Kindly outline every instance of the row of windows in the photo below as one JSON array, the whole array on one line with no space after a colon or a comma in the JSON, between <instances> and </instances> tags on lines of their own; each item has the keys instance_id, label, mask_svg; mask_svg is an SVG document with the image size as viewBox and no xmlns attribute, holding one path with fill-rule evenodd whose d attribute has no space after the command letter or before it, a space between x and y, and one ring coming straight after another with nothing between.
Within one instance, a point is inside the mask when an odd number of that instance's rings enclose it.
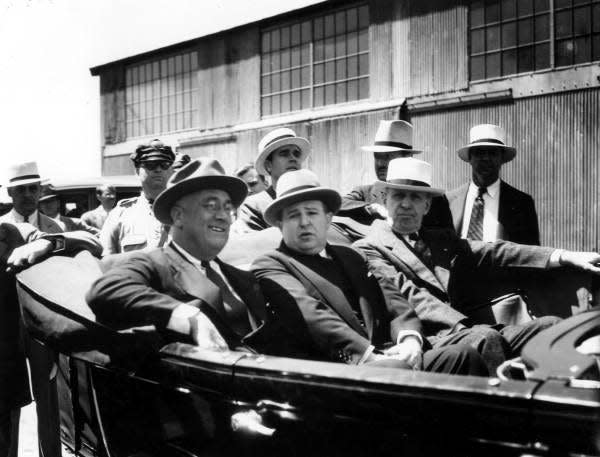
<instances>
[{"instance_id":1,"label":"row of windows","mask_svg":"<svg viewBox=\"0 0 600 457\"><path fill-rule=\"evenodd\" d=\"M370 73L369 10L367 5L354 5L325 14L277 27L268 28L261 32L261 59L260 70L261 116L268 116L365 99L370 97ZM469 11L469 58L470 80L476 81L600 60L600 0L471 0ZM199 127L198 52L187 52L148 63L127 66L126 71L126 130L127 138Z\"/></svg>"}]
</instances>

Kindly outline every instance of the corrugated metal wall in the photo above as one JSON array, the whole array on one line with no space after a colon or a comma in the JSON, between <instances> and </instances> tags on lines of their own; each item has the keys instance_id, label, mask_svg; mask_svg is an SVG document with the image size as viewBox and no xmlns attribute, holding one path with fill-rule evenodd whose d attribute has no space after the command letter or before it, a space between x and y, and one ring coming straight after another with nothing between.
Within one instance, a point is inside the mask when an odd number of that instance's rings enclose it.
<instances>
[{"instance_id":1,"label":"corrugated metal wall","mask_svg":"<svg viewBox=\"0 0 600 457\"><path fill-rule=\"evenodd\" d=\"M412 118L416 134L415 145L425 148L424 159L434 164L434 180L439 185L451 189L467 181L470 176L470 166L457 157L456 150L468 142L468 133L471 126L480 123L497 123L506 129L509 143L517 148L517 158L503 167L502 176L510 184L532 195L536 203L543 244L574 249L598 249L600 187L598 180L600 173L600 90L594 89L516 100L511 103L415 114Z\"/></svg>"}]
</instances>

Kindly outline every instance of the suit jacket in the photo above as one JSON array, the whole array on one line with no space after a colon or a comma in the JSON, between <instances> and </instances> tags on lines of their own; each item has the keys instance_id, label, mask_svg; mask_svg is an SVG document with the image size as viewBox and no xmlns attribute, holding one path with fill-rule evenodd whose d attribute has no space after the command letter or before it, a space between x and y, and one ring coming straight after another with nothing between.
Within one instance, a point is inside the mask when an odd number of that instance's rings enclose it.
<instances>
[{"instance_id":1,"label":"suit jacket","mask_svg":"<svg viewBox=\"0 0 600 457\"><path fill-rule=\"evenodd\" d=\"M502 180L500 186L500 191L498 217L500 239L522 244L540 245L540 239L537 215L533 198L529 195L511 186ZM469 183L447 193L447 197L450 205L454 227L457 233L461 234L466 199Z\"/></svg>"},{"instance_id":2,"label":"suit jacket","mask_svg":"<svg viewBox=\"0 0 600 457\"><path fill-rule=\"evenodd\" d=\"M14 274L6 272L6 261L14 248L41 238L46 234L29 224L21 224L0 223L0 415L14 408L18 408L30 402L29 380L20 330L20 313L16 293ZM101 252L101 246L94 236L85 232L63 233L65 244L65 254L70 254L83 250L88 250L98 257Z\"/></svg>"},{"instance_id":3,"label":"suit jacket","mask_svg":"<svg viewBox=\"0 0 600 457\"><path fill-rule=\"evenodd\" d=\"M374 184L356 186L351 192L342 197L342 205L337 215L351 218L362 224L370 225L376 218L368 213L366 208L369 204L376 203L383 205L383 197L380 192L375 192L375 188ZM453 228L452 217L446 196L433 197L430 210L423 220L423 226L430 228Z\"/></svg>"},{"instance_id":4,"label":"suit jacket","mask_svg":"<svg viewBox=\"0 0 600 457\"><path fill-rule=\"evenodd\" d=\"M408 299L415 310L422 324L421 331L425 337L443 336L452 332L467 317L459 310L465 307L470 295L477 295L475 289L488 287L488 283L479 283L476 278L480 271L490 272L507 268L524 268L545 269L554 249L534 246L519 245L511 242L499 241L491 243L461 239L451 230L421 230L421 236L431 251L431 265L427 266L408 245L393 233L389 224L384 221L377 221L373 226L370 234L364 239L357 242L354 246L366 254L370 268L381 284L388 306L393 306L395 302L401 298Z\"/></svg>"},{"instance_id":5,"label":"suit jacket","mask_svg":"<svg viewBox=\"0 0 600 457\"><path fill-rule=\"evenodd\" d=\"M248 196L241 206L239 207L237 219L232 227L232 230L242 233L250 231L259 231L271 227L264 219L264 212L268 205L275 199L276 193L272 186L270 186L262 192Z\"/></svg>"},{"instance_id":6,"label":"suit jacket","mask_svg":"<svg viewBox=\"0 0 600 457\"><path fill-rule=\"evenodd\" d=\"M397 338L400 322L417 318L409 304L405 301L404 312L409 316L403 316L400 312L392 313L386 310L384 299L376 280L369 274L365 260L359 253L346 246L327 245L327 252L342 269L353 286L360 307L364 328L361 324L342 290L327 277L323 277L305 264L306 256L298 255L282 243L278 249L256 259L252 266L265 295L269 300L275 315L286 330L286 336L290 349L295 351L287 356L358 364L371 346L380 346Z\"/></svg>"},{"instance_id":7,"label":"suit jacket","mask_svg":"<svg viewBox=\"0 0 600 457\"><path fill-rule=\"evenodd\" d=\"M153 326L168 339L182 339L181 335L175 335L165 330L172 312L178 305L185 303L197 307L211 319L230 347L235 347L246 344L261 352L268 352L268 348L272 343L270 322L265 325L267 309L264 299L257 282L252 273L240 270L217 259L222 272L232 287L246 306L251 327L255 330L248 335L236 335L228 323L224 308L215 299L219 288L169 245L163 247L123 254L124 260L113 265L92 286L86 296L87 302L99 321L117 329L145 326Z\"/></svg>"},{"instance_id":8,"label":"suit jacket","mask_svg":"<svg viewBox=\"0 0 600 457\"><path fill-rule=\"evenodd\" d=\"M63 228L56 222L42 213L38 211L38 217L37 226L40 232L43 232L49 234L60 233L64 232ZM15 220L14 216L12 211L0 217L0 223L7 222L13 224L22 224L22 222Z\"/></svg>"}]
</instances>

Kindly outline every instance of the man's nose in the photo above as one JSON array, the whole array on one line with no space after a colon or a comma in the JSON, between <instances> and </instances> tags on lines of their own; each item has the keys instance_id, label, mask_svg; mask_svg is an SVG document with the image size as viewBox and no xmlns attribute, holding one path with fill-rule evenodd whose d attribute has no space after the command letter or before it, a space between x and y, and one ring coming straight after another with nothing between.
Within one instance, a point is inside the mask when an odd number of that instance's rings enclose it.
<instances>
[{"instance_id":1,"label":"man's nose","mask_svg":"<svg viewBox=\"0 0 600 457\"><path fill-rule=\"evenodd\" d=\"M305 214L301 214L300 217L300 224L301 226L305 226L310 224L310 218Z\"/></svg>"}]
</instances>

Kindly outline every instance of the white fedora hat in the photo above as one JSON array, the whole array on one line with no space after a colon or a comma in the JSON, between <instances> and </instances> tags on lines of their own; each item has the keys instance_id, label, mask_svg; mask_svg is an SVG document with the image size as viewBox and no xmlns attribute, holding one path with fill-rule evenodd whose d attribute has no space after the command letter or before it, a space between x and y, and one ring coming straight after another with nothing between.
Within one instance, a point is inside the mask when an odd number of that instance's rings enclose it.
<instances>
[{"instance_id":1,"label":"white fedora hat","mask_svg":"<svg viewBox=\"0 0 600 457\"><path fill-rule=\"evenodd\" d=\"M282 175L277 184L277 198L265 209L264 216L265 220L271 225L275 225L279 217L279 213L286 207L299 202L310 200L319 200L323 202L331 212L336 213L339 209L341 205L341 196L336 190L321 186L315 173L307 169L300 169L302 170L290 171Z\"/></svg>"},{"instance_id":2,"label":"white fedora hat","mask_svg":"<svg viewBox=\"0 0 600 457\"><path fill-rule=\"evenodd\" d=\"M37 163L33 160L28 162L18 163L9 166L7 174L8 181L5 187L13 187L35 183L40 183L43 181L39 174Z\"/></svg>"},{"instance_id":3,"label":"white fedora hat","mask_svg":"<svg viewBox=\"0 0 600 457\"><path fill-rule=\"evenodd\" d=\"M284 146L293 145L297 146L301 152L300 162L303 163L310 154L311 150L311 145L307 139L297 136L293 130L288 128L278 128L266 134L260 141L258 147L258 155L255 161L255 168L259 174L267 175L269 174L264 167L264 163L271 153L277 149Z\"/></svg>"},{"instance_id":4,"label":"white fedora hat","mask_svg":"<svg viewBox=\"0 0 600 457\"><path fill-rule=\"evenodd\" d=\"M386 181L376 181L376 186L380 188L390 188L421 192L436 195L442 195L445 190L431 187L432 179L432 168L429 163L421 160L410 157L403 157L394 159L390 161Z\"/></svg>"},{"instance_id":5,"label":"white fedora hat","mask_svg":"<svg viewBox=\"0 0 600 457\"><path fill-rule=\"evenodd\" d=\"M395 120L391 121L385 120L381 120L375 136L375 140L373 145L363 146L362 149L369 152L409 152L413 154L421 153L422 151L413 149L413 125L403 120Z\"/></svg>"},{"instance_id":6,"label":"white fedora hat","mask_svg":"<svg viewBox=\"0 0 600 457\"><path fill-rule=\"evenodd\" d=\"M470 148L483 146L490 147L495 147L502 152L504 163L511 161L516 156L516 149L513 147L506 146L506 135L504 129L498 125L490 124L480 124L470 128L469 144L459 149L458 152L459 157L464 161L469 161L469 152Z\"/></svg>"}]
</instances>

